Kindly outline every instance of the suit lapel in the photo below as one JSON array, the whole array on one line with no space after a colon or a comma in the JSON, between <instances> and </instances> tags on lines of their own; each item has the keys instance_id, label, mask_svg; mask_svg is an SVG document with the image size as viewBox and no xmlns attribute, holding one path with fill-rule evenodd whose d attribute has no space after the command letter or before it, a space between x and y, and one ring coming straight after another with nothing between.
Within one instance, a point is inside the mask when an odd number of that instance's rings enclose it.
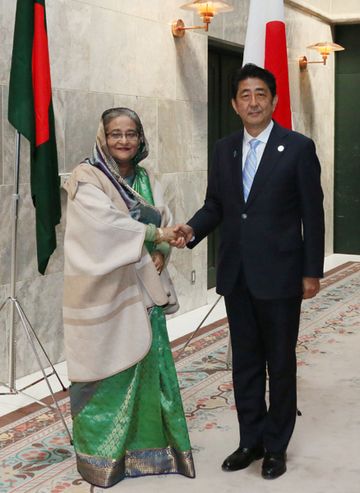
<instances>
[{"instance_id":1,"label":"suit lapel","mask_svg":"<svg viewBox=\"0 0 360 493\"><path fill-rule=\"evenodd\" d=\"M242 168L242 158L243 136L243 130L237 134L236 139L231 147L231 154L230 158L232 161L232 167L231 165L232 173L232 180L234 188L235 194L242 202L244 201L243 196L243 191Z\"/></svg>"},{"instance_id":2,"label":"suit lapel","mask_svg":"<svg viewBox=\"0 0 360 493\"><path fill-rule=\"evenodd\" d=\"M246 205L247 208L252 203L271 175L274 168L283 154L284 148L281 144L284 136L288 134L288 130L281 127L274 122L274 126L271 132L267 143L265 147L264 152L256 173L254 179Z\"/></svg>"}]
</instances>

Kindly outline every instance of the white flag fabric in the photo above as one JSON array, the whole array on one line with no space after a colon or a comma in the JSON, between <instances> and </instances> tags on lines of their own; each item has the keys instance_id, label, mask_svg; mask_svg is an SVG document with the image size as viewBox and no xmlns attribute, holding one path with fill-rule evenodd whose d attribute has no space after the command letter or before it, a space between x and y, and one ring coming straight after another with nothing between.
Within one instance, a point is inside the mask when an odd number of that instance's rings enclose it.
<instances>
[{"instance_id":1,"label":"white flag fabric","mask_svg":"<svg viewBox=\"0 0 360 493\"><path fill-rule=\"evenodd\" d=\"M285 25L284 18L284 5L283 0L250 0L249 12L244 53L243 64L252 63L267 69L273 73L276 79L277 87L277 92L279 100L276 108L272 117L280 124L291 129L291 118L290 99Z\"/></svg>"}]
</instances>

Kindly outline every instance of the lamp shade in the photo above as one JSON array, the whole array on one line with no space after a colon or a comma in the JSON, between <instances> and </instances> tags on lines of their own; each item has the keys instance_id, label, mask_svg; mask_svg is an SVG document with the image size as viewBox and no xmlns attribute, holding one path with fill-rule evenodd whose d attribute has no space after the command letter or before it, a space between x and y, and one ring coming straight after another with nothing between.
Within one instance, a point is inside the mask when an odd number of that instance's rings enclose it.
<instances>
[{"instance_id":1,"label":"lamp shade","mask_svg":"<svg viewBox=\"0 0 360 493\"><path fill-rule=\"evenodd\" d=\"M210 12L214 15L220 12L228 12L233 11L233 7L226 2L221 0L213 1L195 0L182 5L180 8L187 10L197 10L201 16L204 12Z\"/></svg>"},{"instance_id":2,"label":"lamp shade","mask_svg":"<svg viewBox=\"0 0 360 493\"><path fill-rule=\"evenodd\" d=\"M314 44L307 47L307 48L316 50L323 56L328 56L331 52L344 50L345 48L338 44L330 42L321 42Z\"/></svg>"}]
</instances>

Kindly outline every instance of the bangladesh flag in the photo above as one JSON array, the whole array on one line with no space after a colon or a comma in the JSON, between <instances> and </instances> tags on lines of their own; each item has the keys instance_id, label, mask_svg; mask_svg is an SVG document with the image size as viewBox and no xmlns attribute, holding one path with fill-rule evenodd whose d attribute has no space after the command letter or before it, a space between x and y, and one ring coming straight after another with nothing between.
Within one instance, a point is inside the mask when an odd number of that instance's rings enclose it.
<instances>
[{"instance_id":1,"label":"bangladesh flag","mask_svg":"<svg viewBox=\"0 0 360 493\"><path fill-rule=\"evenodd\" d=\"M31 150L31 192L34 205L36 209L36 230L38 269L40 273L44 274L50 257L56 247L56 239L55 226L60 222L61 214L60 191L53 111L51 95L51 83L45 9L45 0L18 0L17 5L10 79L8 117L10 123L30 142Z\"/></svg>"}]
</instances>

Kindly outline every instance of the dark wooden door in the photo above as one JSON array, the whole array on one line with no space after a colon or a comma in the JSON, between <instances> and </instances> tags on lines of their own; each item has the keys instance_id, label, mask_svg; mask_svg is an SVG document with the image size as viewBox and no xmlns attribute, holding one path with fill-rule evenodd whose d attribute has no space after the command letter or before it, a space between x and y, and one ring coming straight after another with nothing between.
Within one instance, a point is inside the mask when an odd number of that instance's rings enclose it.
<instances>
[{"instance_id":1,"label":"dark wooden door","mask_svg":"<svg viewBox=\"0 0 360 493\"><path fill-rule=\"evenodd\" d=\"M336 42L344 46L346 50L338 53L336 58L335 101L335 180L334 203L334 252L339 253L360 254L360 98L359 94L360 86L360 25L338 25L335 30Z\"/></svg>"},{"instance_id":2,"label":"dark wooden door","mask_svg":"<svg viewBox=\"0 0 360 493\"><path fill-rule=\"evenodd\" d=\"M214 145L217 140L241 128L241 122L239 118L235 113L231 105L231 81L232 75L236 69L242 67L243 50L240 48L225 46L209 41L208 66L208 172L210 170ZM217 255L219 240L219 231L218 229L208 236L208 288L214 287L216 280L216 271Z\"/></svg>"}]
</instances>

